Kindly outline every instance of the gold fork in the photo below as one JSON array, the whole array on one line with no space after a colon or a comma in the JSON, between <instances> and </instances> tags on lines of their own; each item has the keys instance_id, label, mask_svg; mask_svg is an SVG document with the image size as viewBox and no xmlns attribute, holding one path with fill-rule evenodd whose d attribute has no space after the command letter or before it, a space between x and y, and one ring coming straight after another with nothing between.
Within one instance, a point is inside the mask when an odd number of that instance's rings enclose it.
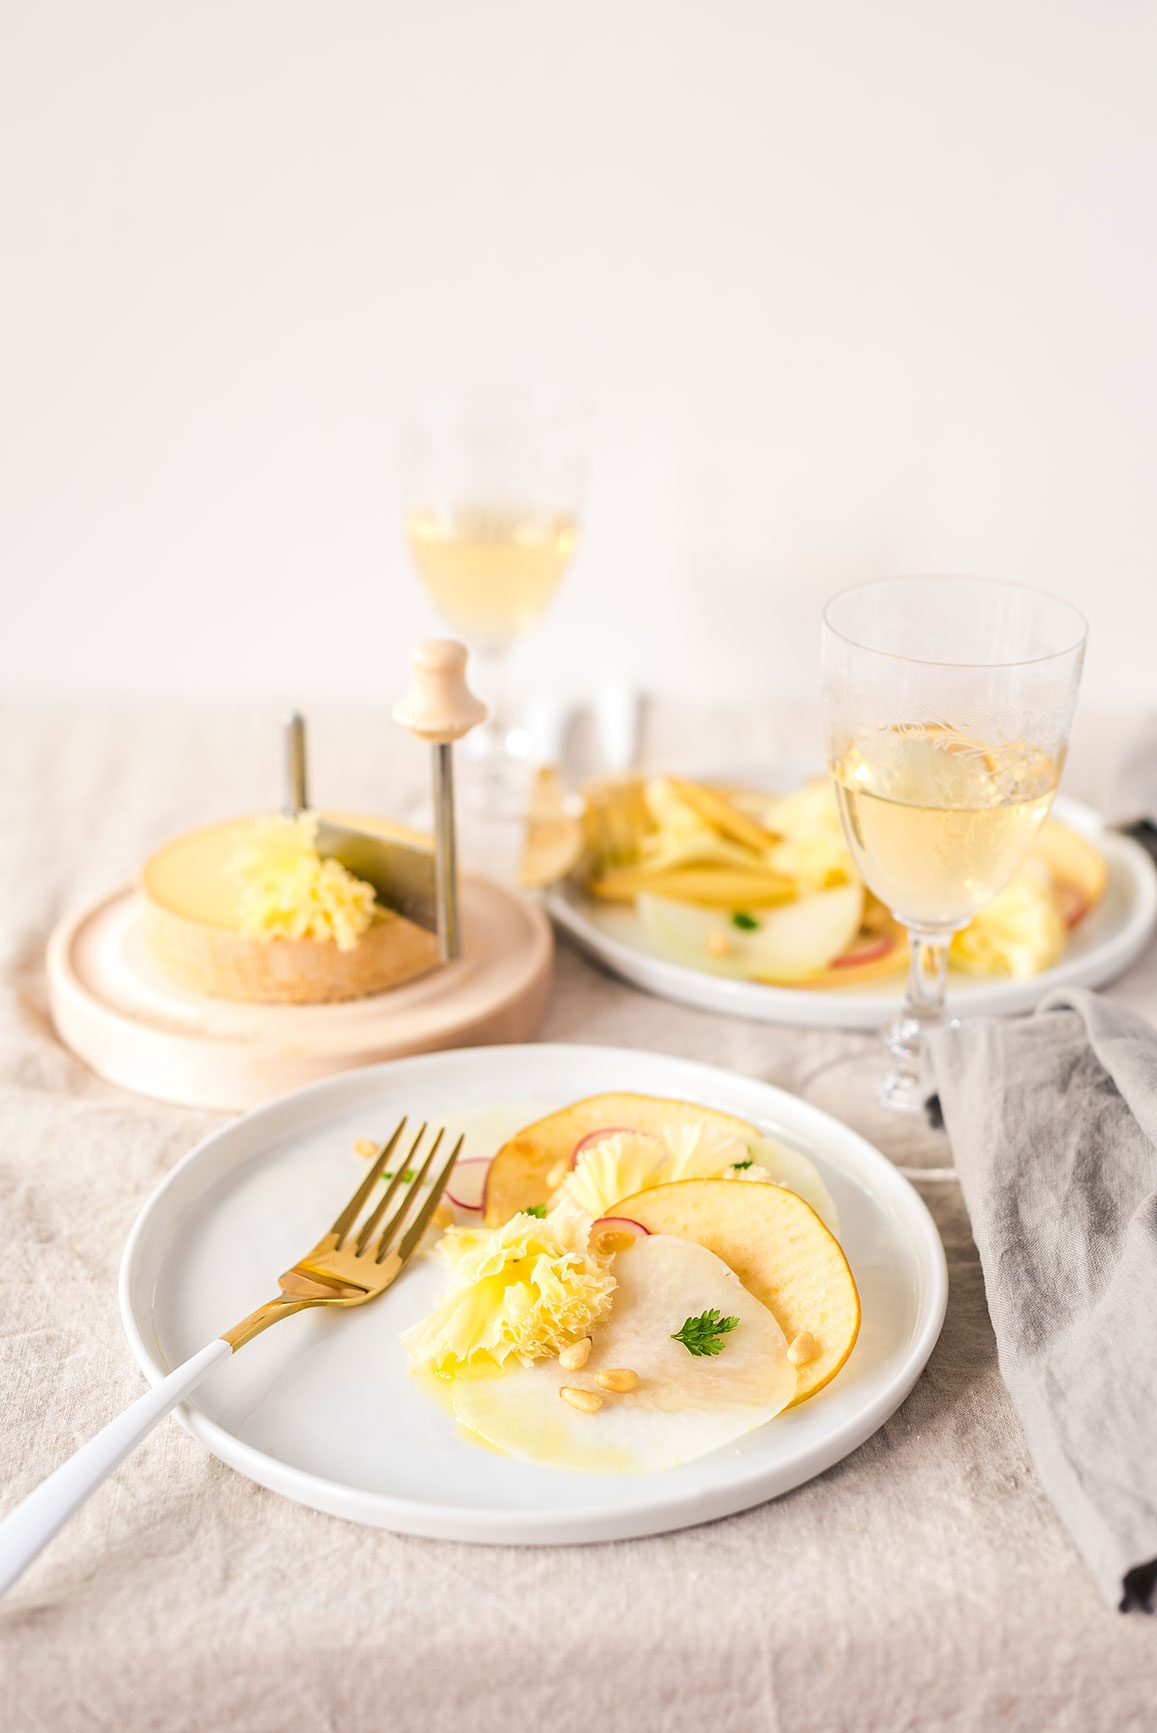
<instances>
[{"instance_id":1,"label":"gold fork","mask_svg":"<svg viewBox=\"0 0 1157 1733\"><path fill-rule=\"evenodd\" d=\"M406 1124L404 1117L372 1163L369 1173L322 1239L279 1278L280 1293L173 1371L95 1437L13 1509L0 1524L0 1596L11 1586L75 1511L163 1417L196 1388L212 1368L279 1319L314 1306L354 1307L376 1297L391 1285L415 1251L435 1212L463 1143L461 1135L429 1183L419 1208L410 1210L425 1184L445 1133L439 1128L419 1167L414 1166L429 1127L424 1123L390 1177L385 1191L359 1229L356 1225L401 1141Z\"/></svg>"}]
</instances>

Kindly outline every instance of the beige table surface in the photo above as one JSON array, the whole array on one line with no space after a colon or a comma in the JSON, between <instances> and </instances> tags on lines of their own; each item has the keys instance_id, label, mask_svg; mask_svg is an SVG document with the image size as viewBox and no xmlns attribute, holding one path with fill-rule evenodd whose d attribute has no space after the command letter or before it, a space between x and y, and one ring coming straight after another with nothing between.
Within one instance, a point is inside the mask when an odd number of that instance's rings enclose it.
<instances>
[{"instance_id":1,"label":"beige table surface","mask_svg":"<svg viewBox=\"0 0 1157 1733\"><path fill-rule=\"evenodd\" d=\"M1039 1488L999 1375L975 1250L956 1188L926 1185L951 1267L947 1324L927 1371L904 1406L872 1440L820 1479L765 1507L678 1535L574 1549L472 1548L361 1529L284 1501L220 1465L170 1419L104 1487L0 1606L0 1727L7 1733L216 1733L557 1730L657 1733L904 1733L904 1729L1121 1730L1157 1726L1157 1621L1108 1611ZM127 876L146 849L177 828L276 801L279 753L269 713L7 707L0 715L0 1244L0 1509L6 1508L143 1389L117 1317L116 1276L123 1243L143 1200L169 1167L222 1118L136 1099L96 1079L56 1043L47 1018L42 956L50 927L71 904ZM613 981L561 946L545 1040L599 1042L678 1053L764 1079L838 1111L895 1155L934 1162L944 1155L936 1135L877 1112L862 1093L873 1037L749 1025L651 1000ZM815 719L806 713L665 711L649 717L648 755L685 766L814 757ZM388 809L415 786L421 762L399 742L382 714L318 714L314 724L315 790L332 802ZM1111 766L1135 718L1083 717L1071 760L1070 791L1111 800ZM1137 1008L1157 1015L1157 959L1152 952L1112 991Z\"/></svg>"}]
</instances>

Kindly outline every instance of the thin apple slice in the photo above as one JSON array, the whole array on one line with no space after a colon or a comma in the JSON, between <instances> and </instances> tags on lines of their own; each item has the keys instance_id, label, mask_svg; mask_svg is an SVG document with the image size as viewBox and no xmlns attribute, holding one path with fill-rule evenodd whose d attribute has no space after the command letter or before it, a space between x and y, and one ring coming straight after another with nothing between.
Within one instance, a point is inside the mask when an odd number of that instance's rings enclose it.
<instances>
[{"instance_id":1,"label":"thin apple slice","mask_svg":"<svg viewBox=\"0 0 1157 1733\"><path fill-rule=\"evenodd\" d=\"M796 893L795 881L790 877L763 869L721 866L708 863L679 865L667 867L627 867L606 872L590 880L588 889L603 900L634 902L642 893L654 893L688 905L727 910L738 908L762 908L789 903Z\"/></svg>"},{"instance_id":2,"label":"thin apple slice","mask_svg":"<svg viewBox=\"0 0 1157 1733\"><path fill-rule=\"evenodd\" d=\"M778 833L769 831L730 800L725 793L715 788L668 776L667 782L679 799L722 836L743 846L760 856L782 839Z\"/></svg>"},{"instance_id":3,"label":"thin apple slice","mask_svg":"<svg viewBox=\"0 0 1157 1733\"><path fill-rule=\"evenodd\" d=\"M736 925L735 919L650 894L639 895L635 906L646 931L671 959L693 968L737 978L782 983L804 981L829 967L857 939L863 912L863 887L858 883L839 886L773 909L760 909Z\"/></svg>"},{"instance_id":4,"label":"thin apple slice","mask_svg":"<svg viewBox=\"0 0 1157 1733\"><path fill-rule=\"evenodd\" d=\"M502 1225L521 1209L547 1201L562 1174L567 1170L575 1145L589 1133L617 1126L658 1138L666 1131L705 1122L708 1128L750 1143L762 1137L757 1128L735 1117L693 1103L624 1093L593 1096L564 1108L528 1126L514 1136L495 1154L487 1181L484 1221L490 1227Z\"/></svg>"},{"instance_id":5,"label":"thin apple slice","mask_svg":"<svg viewBox=\"0 0 1157 1733\"><path fill-rule=\"evenodd\" d=\"M857 1287L841 1248L811 1208L794 1193L776 1185L753 1185L726 1179L684 1180L651 1189L621 1201L620 1212L646 1227L652 1235L675 1235L705 1245L732 1269L746 1288L772 1311L789 1344L810 1335L811 1349L797 1366L798 1380L792 1406L816 1393L836 1375L852 1351L861 1324Z\"/></svg>"}]
</instances>

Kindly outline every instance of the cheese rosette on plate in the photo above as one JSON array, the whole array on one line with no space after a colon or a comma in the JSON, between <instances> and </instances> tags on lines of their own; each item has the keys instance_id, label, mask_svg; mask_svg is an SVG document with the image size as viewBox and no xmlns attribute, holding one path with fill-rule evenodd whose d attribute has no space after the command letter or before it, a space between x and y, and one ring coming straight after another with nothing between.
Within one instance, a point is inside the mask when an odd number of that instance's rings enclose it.
<instances>
[{"instance_id":1,"label":"cheese rosette on plate","mask_svg":"<svg viewBox=\"0 0 1157 1733\"><path fill-rule=\"evenodd\" d=\"M455 1377L466 1368L501 1370L509 1359L525 1364L556 1353L587 1333L608 1312L615 1283L608 1258L590 1248L591 1217L565 1199L546 1216L520 1212L498 1229L449 1227L434 1254L454 1271L455 1282L431 1314L399 1338L413 1359L443 1377Z\"/></svg>"}]
</instances>

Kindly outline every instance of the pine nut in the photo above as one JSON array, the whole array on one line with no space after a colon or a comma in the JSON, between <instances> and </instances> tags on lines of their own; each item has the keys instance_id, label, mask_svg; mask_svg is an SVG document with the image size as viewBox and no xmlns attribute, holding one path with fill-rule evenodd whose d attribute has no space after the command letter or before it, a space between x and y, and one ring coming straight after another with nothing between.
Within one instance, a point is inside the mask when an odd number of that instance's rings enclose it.
<instances>
[{"instance_id":1,"label":"pine nut","mask_svg":"<svg viewBox=\"0 0 1157 1733\"><path fill-rule=\"evenodd\" d=\"M565 1386L560 1388L559 1394L563 1401L577 1411L593 1414L603 1406L603 1398L597 1392L579 1388Z\"/></svg>"},{"instance_id":2,"label":"pine nut","mask_svg":"<svg viewBox=\"0 0 1157 1733\"><path fill-rule=\"evenodd\" d=\"M729 936L722 929L713 929L709 934L707 940L707 948L712 956L720 958L728 955L731 948Z\"/></svg>"},{"instance_id":3,"label":"pine nut","mask_svg":"<svg viewBox=\"0 0 1157 1733\"><path fill-rule=\"evenodd\" d=\"M608 1228L601 1230L595 1238L595 1248L600 1254L609 1255L631 1247L636 1236L626 1230Z\"/></svg>"},{"instance_id":4,"label":"pine nut","mask_svg":"<svg viewBox=\"0 0 1157 1733\"><path fill-rule=\"evenodd\" d=\"M797 1334L791 1342L787 1350L787 1356L791 1364L799 1366L814 1356L817 1344L811 1332L804 1330Z\"/></svg>"},{"instance_id":5,"label":"pine nut","mask_svg":"<svg viewBox=\"0 0 1157 1733\"><path fill-rule=\"evenodd\" d=\"M581 1369L585 1364L591 1352L592 1342L590 1337L585 1337L563 1349L558 1356L558 1362L563 1369L569 1371Z\"/></svg>"},{"instance_id":6,"label":"pine nut","mask_svg":"<svg viewBox=\"0 0 1157 1733\"><path fill-rule=\"evenodd\" d=\"M569 1163L566 1158L562 1158L549 1170L546 1183L551 1191L557 1188L564 1180L569 1170Z\"/></svg>"},{"instance_id":7,"label":"pine nut","mask_svg":"<svg viewBox=\"0 0 1157 1733\"><path fill-rule=\"evenodd\" d=\"M380 1145L367 1138L358 1138L353 1145L354 1153L360 1157L368 1160L377 1157L380 1151Z\"/></svg>"},{"instance_id":8,"label":"pine nut","mask_svg":"<svg viewBox=\"0 0 1157 1733\"><path fill-rule=\"evenodd\" d=\"M631 1368L615 1368L595 1373L595 1382L603 1389L618 1393L623 1393L635 1390L639 1383L638 1374Z\"/></svg>"}]
</instances>

